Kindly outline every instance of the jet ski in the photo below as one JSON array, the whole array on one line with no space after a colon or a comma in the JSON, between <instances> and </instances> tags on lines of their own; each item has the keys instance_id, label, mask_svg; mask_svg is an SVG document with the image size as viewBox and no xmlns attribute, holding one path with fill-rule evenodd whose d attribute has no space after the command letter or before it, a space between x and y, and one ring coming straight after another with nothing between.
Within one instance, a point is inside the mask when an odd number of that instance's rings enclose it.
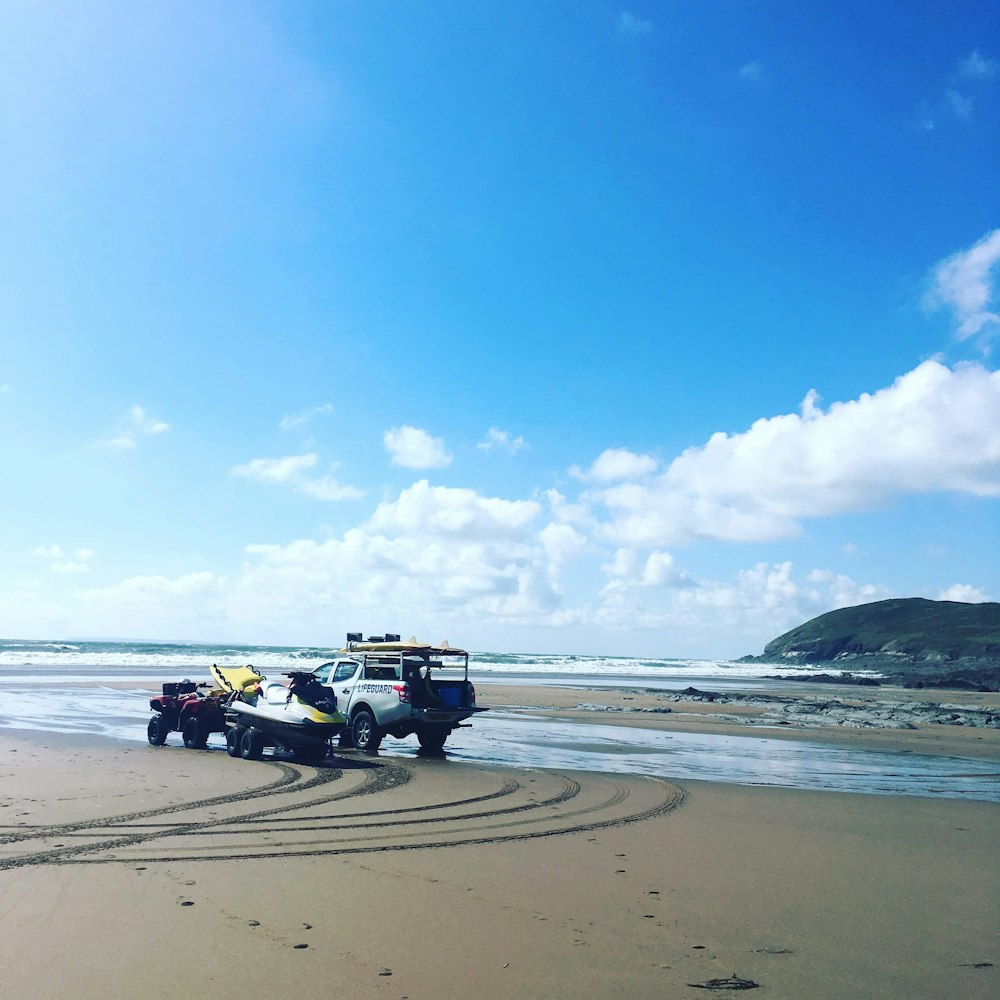
<instances>
[{"instance_id":1,"label":"jet ski","mask_svg":"<svg viewBox=\"0 0 1000 1000\"><path fill-rule=\"evenodd\" d=\"M284 675L289 683L269 680L252 666L229 668L212 664L211 674L216 684L229 694L225 707L227 752L232 756L241 756L245 759L259 759L267 745L291 752L300 760L315 763L323 759L329 748L329 741L344 729L347 721L338 710L333 690L319 683L311 672L294 671Z\"/></svg>"}]
</instances>

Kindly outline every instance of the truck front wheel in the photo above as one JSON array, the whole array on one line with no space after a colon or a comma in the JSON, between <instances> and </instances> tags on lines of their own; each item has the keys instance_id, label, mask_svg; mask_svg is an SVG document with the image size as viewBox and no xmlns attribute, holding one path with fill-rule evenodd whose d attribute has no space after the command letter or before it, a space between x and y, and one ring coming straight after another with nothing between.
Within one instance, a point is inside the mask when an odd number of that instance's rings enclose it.
<instances>
[{"instance_id":1,"label":"truck front wheel","mask_svg":"<svg viewBox=\"0 0 1000 1000\"><path fill-rule=\"evenodd\" d=\"M352 720L351 732L353 743L356 749L368 754L376 753L381 743L383 734L374 717L370 711L362 709L355 713Z\"/></svg>"}]
</instances>

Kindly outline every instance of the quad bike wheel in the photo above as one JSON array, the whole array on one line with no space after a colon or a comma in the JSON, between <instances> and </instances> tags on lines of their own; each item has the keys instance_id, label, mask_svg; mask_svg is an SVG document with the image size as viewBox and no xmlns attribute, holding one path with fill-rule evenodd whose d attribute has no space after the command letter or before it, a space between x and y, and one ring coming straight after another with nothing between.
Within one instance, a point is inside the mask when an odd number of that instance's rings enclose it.
<instances>
[{"instance_id":1,"label":"quad bike wheel","mask_svg":"<svg viewBox=\"0 0 1000 1000\"><path fill-rule=\"evenodd\" d=\"M207 741L207 733L203 722L196 715L186 720L183 726L182 733L183 742L185 747L191 749L205 749Z\"/></svg>"},{"instance_id":2,"label":"quad bike wheel","mask_svg":"<svg viewBox=\"0 0 1000 1000\"><path fill-rule=\"evenodd\" d=\"M147 728L147 738L150 745L155 746L162 746L166 741L169 730L168 724L162 715L157 713L150 718Z\"/></svg>"}]
</instances>

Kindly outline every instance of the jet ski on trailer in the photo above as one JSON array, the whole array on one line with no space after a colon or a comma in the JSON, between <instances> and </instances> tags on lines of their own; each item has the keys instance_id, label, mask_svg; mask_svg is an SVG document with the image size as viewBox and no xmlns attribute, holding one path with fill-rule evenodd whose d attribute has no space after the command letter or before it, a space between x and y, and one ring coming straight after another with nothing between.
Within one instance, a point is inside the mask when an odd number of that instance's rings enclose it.
<instances>
[{"instance_id":1,"label":"jet ski on trailer","mask_svg":"<svg viewBox=\"0 0 1000 1000\"><path fill-rule=\"evenodd\" d=\"M291 752L301 761L315 763L325 758L330 740L343 730L346 720L337 708L335 695L307 671L294 671L284 675L289 678L288 684L269 680L252 666L231 668L212 665L211 672L214 681L230 695L225 707L227 751L231 757L240 756L247 760L259 759L268 745Z\"/></svg>"}]
</instances>

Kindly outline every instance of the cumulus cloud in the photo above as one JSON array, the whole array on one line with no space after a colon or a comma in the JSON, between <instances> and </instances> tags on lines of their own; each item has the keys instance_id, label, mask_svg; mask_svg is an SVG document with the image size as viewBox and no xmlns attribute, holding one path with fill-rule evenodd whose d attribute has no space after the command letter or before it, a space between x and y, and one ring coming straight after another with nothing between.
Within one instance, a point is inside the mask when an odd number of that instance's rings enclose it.
<instances>
[{"instance_id":1,"label":"cumulus cloud","mask_svg":"<svg viewBox=\"0 0 1000 1000\"><path fill-rule=\"evenodd\" d=\"M992 597L980 589L970 585L957 583L939 592L936 599L942 601L948 601L964 603L986 603L992 601Z\"/></svg>"},{"instance_id":2,"label":"cumulus cloud","mask_svg":"<svg viewBox=\"0 0 1000 1000\"><path fill-rule=\"evenodd\" d=\"M317 417L327 415L333 412L333 406L329 403L324 403L294 414L285 415L280 422L280 429L285 430L301 429Z\"/></svg>"},{"instance_id":3,"label":"cumulus cloud","mask_svg":"<svg viewBox=\"0 0 1000 1000\"><path fill-rule=\"evenodd\" d=\"M590 619L606 629L681 629L703 636L706 643L717 642L719 634L753 636L752 642L761 644L801 622L835 608L895 596L883 586L855 582L845 576L822 570L811 571L804 580L797 579L792 562L757 563L726 580L697 579L677 564L672 555L662 549L645 556L633 549L620 548L604 569L607 580L602 592L603 600Z\"/></svg>"},{"instance_id":4,"label":"cumulus cloud","mask_svg":"<svg viewBox=\"0 0 1000 1000\"><path fill-rule=\"evenodd\" d=\"M483 496L474 490L431 486L427 480L421 480L401 492L397 500L381 502L367 523L368 528L380 532L443 537L464 536L480 538L501 539L517 536L538 517L542 506L535 501L503 499Z\"/></svg>"},{"instance_id":5,"label":"cumulus cloud","mask_svg":"<svg viewBox=\"0 0 1000 1000\"><path fill-rule=\"evenodd\" d=\"M562 599L557 569L581 543L573 529L539 528L543 506L535 501L502 499L483 495L474 490L436 487L422 480L380 505L366 522L328 541L299 540L286 545L258 545L247 547L249 562L239 584L238 604L244 608L262 602L275 602L284 607L308 608L311 615L334 610L341 617L371 613L371 608L405 608L410 620L444 620L451 616L536 620L557 610Z\"/></svg>"},{"instance_id":6,"label":"cumulus cloud","mask_svg":"<svg viewBox=\"0 0 1000 1000\"><path fill-rule=\"evenodd\" d=\"M617 30L620 35L631 37L640 37L648 34L652 31L653 23L649 20L622 9L619 13L616 23Z\"/></svg>"},{"instance_id":7,"label":"cumulus cloud","mask_svg":"<svg viewBox=\"0 0 1000 1000\"><path fill-rule=\"evenodd\" d=\"M871 509L897 494L951 491L986 497L1000 496L1000 374L972 364L952 369L930 360L882 390L821 410L810 393L800 413L760 419L742 434L716 433L704 446L687 449L653 480L617 483L591 492L586 499L609 512L600 529L605 537L623 544L661 546L703 539L762 541L794 536L800 529L800 519Z\"/></svg>"},{"instance_id":8,"label":"cumulus cloud","mask_svg":"<svg viewBox=\"0 0 1000 1000\"><path fill-rule=\"evenodd\" d=\"M962 62L960 68L961 75L971 80L982 80L994 77L997 73L1000 64L997 60L984 58L977 50L973 50Z\"/></svg>"},{"instance_id":9,"label":"cumulus cloud","mask_svg":"<svg viewBox=\"0 0 1000 1000\"><path fill-rule=\"evenodd\" d=\"M125 424L109 439L104 443L107 448L120 451L134 449L137 445L139 437L164 433L170 429L170 425L165 421L149 416L143 406L135 405L130 410Z\"/></svg>"},{"instance_id":10,"label":"cumulus cloud","mask_svg":"<svg viewBox=\"0 0 1000 1000\"><path fill-rule=\"evenodd\" d=\"M932 286L925 303L932 308L944 306L951 309L955 317L957 339L964 340L979 334L989 337L995 335L1000 327L1000 314L996 311L994 282L1000 257L1000 229L994 229L969 249L958 252L937 265L932 272Z\"/></svg>"},{"instance_id":11,"label":"cumulus cloud","mask_svg":"<svg viewBox=\"0 0 1000 1000\"><path fill-rule=\"evenodd\" d=\"M965 95L953 88L948 88L945 93L945 99L950 109L957 118L963 119L967 119L972 116L973 102L971 97Z\"/></svg>"},{"instance_id":12,"label":"cumulus cloud","mask_svg":"<svg viewBox=\"0 0 1000 1000\"><path fill-rule=\"evenodd\" d=\"M763 70L761 63L757 61L752 61L742 65L739 71L741 76L745 79L751 82L756 82L760 80Z\"/></svg>"},{"instance_id":13,"label":"cumulus cloud","mask_svg":"<svg viewBox=\"0 0 1000 1000\"><path fill-rule=\"evenodd\" d=\"M403 425L386 431L383 437L385 446L390 453L393 465L415 469L446 468L452 461L452 457L446 449L442 439L433 437L425 430L407 425Z\"/></svg>"},{"instance_id":14,"label":"cumulus cloud","mask_svg":"<svg viewBox=\"0 0 1000 1000\"><path fill-rule=\"evenodd\" d=\"M315 499L328 500L357 499L364 495L364 491L339 483L333 476L311 477L307 475L317 464L318 458L314 452L301 455L287 456L280 458L256 458L247 463L236 466L231 470L232 475L271 485L288 485L297 491Z\"/></svg>"},{"instance_id":15,"label":"cumulus cloud","mask_svg":"<svg viewBox=\"0 0 1000 1000\"><path fill-rule=\"evenodd\" d=\"M504 450L513 455L528 447L527 443L522 436L514 437L507 431L492 427L488 430L485 439L477 444L477 448L487 451L498 449Z\"/></svg>"},{"instance_id":16,"label":"cumulus cloud","mask_svg":"<svg viewBox=\"0 0 1000 1000\"><path fill-rule=\"evenodd\" d=\"M50 562L49 568L51 572L69 575L85 573L90 571L90 561L94 554L94 550L89 548L79 548L67 554L59 544L37 546L33 551L33 554Z\"/></svg>"},{"instance_id":17,"label":"cumulus cloud","mask_svg":"<svg viewBox=\"0 0 1000 1000\"><path fill-rule=\"evenodd\" d=\"M569 471L575 478L601 483L620 480L641 478L655 471L659 463L653 456L635 453L625 448L613 448L604 450L586 471L574 465Z\"/></svg>"}]
</instances>

